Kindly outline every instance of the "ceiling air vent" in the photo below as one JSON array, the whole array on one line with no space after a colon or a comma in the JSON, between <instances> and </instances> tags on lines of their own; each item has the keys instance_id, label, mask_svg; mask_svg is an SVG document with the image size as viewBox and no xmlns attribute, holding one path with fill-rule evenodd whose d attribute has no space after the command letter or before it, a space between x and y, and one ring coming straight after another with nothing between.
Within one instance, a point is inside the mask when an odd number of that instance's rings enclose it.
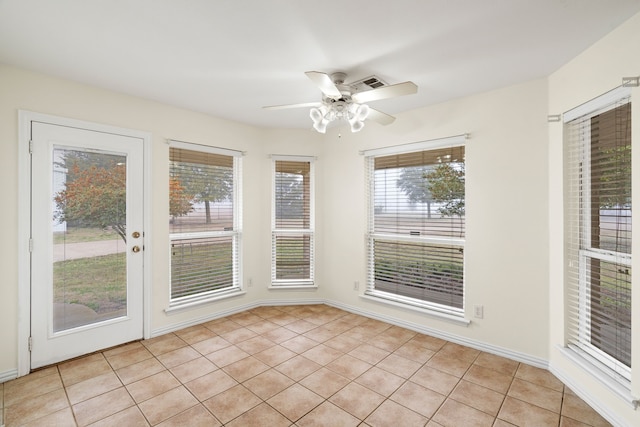
<instances>
[{"instance_id":1,"label":"ceiling air vent","mask_svg":"<svg viewBox=\"0 0 640 427\"><path fill-rule=\"evenodd\" d=\"M361 92L382 87L388 85L379 78L375 76L368 77L350 84L350 85L356 89L356 92Z\"/></svg>"},{"instance_id":2,"label":"ceiling air vent","mask_svg":"<svg viewBox=\"0 0 640 427\"><path fill-rule=\"evenodd\" d=\"M371 77L363 81L364 84L374 89L379 87L384 86L384 85L385 84L375 77Z\"/></svg>"}]
</instances>

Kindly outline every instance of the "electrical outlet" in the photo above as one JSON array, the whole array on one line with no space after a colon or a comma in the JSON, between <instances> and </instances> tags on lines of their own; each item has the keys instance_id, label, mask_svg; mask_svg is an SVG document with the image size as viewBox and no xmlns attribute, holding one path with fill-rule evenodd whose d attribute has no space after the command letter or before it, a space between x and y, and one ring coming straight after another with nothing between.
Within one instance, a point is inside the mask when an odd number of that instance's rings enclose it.
<instances>
[{"instance_id":1,"label":"electrical outlet","mask_svg":"<svg viewBox=\"0 0 640 427\"><path fill-rule=\"evenodd\" d=\"M474 317L480 319L484 318L483 317L483 312L484 310L482 305L474 305Z\"/></svg>"},{"instance_id":2,"label":"electrical outlet","mask_svg":"<svg viewBox=\"0 0 640 427\"><path fill-rule=\"evenodd\" d=\"M359 290L359 281L354 281L354 290Z\"/></svg>"},{"instance_id":3,"label":"electrical outlet","mask_svg":"<svg viewBox=\"0 0 640 427\"><path fill-rule=\"evenodd\" d=\"M248 287L252 287L252 280L253 279L249 278L247 280L247 285Z\"/></svg>"}]
</instances>

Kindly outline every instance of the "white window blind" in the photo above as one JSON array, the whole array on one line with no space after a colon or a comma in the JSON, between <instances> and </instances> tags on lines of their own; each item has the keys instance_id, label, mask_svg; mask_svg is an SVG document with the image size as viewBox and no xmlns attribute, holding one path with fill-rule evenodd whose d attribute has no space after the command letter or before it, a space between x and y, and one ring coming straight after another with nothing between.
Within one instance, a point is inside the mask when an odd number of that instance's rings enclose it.
<instances>
[{"instance_id":1,"label":"white window blind","mask_svg":"<svg viewBox=\"0 0 640 427\"><path fill-rule=\"evenodd\" d=\"M439 141L438 148L394 154L366 156L369 194L368 247L369 258L367 294L430 309L459 317L463 315L464 301L465 185L465 145L445 146Z\"/></svg>"},{"instance_id":2,"label":"white window blind","mask_svg":"<svg viewBox=\"0 0 640 427\"><path fill-rule=\"evenodd\" d=\"M180 143L178 147L170 146L170 181L169 185L170 207L169 217L171 248L171 304L191 301L239 288L240 220L239 204L240 180L240 157L226 154L220 154L209 148Z\"/></svg>"},{"instance_id":3,"label":"white window blind","mask_svg":"<svg viewBox=\"0 0 640 427\"><path fill-rule=\"evenodd\" d=\"M273 203L272 226L272 286L312 286L314 282L314 265L313 186L313 163L311 159L291 158L284 156L273 156Z\"/></svg>"},{"instance_id":4,"label":"white window blind","mask_svg":"<svg viewBox=\"0 0 640 427\"><path fill-rule=\"evenodd\" d=\"M631 357L631 244L632 233L631 212L631 105L628 89L621 88L580 107L580 116L565 114L566 188L566 247L568 262L566 283L568 303L568 345L573 348L615 379L626 385L630 379Z\"/></svg>"}]
</instances>

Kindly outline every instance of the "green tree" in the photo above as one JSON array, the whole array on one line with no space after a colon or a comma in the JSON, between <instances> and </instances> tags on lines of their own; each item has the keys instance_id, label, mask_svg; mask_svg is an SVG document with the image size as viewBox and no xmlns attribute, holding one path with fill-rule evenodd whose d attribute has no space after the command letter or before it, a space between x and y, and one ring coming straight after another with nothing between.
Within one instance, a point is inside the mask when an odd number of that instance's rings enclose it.
<instances>
[{"instance_id":1,"label":"green tree","mask_svg":"<svg viewBox=\"0 0 640 427\"><path fill-rule=\"evenodd\" d=\"M106 168L102 168L94 165L83 169L77 164L70 169L69 174L74 180L67 180L64 189L55 194L54 198L57 208L54 218L60 222L75 222L84 226L104 228L111 227L126 243L126 165L116 165Z\"/></svg>"},{"instance_id":2,"label":"green tree","mask_svg":"<svg viewBox=\"0 0 640 427\"><path fill-rule=\"evenodd\" d=\"M58 152L62 154L56 164L60 168L67 171L66 182L72 182L75 178L75 174L83 171L92 167L103 169L109 169L126 163L126 156L77 150L63 149Z\"/></svg>"},{"instance_id":3,"label":"green tree","mask_svg":"<svg viewBox=\"0 0 640 427\"><path fill-rule=\"evenodd\" d=\"M172 166L172 177L180 181L186 192L193 195L193 203L204 202L205 206L206 220L207 225L211 223L211 203L231 199L233 187L233 168L222 166L180 162L175 162Z\"/></svg>"},{"instance_id":4,"label":"green tree","mask_svg":"<svg viewBox=\"0 0 640 427\"><path fill-rule=\"evenodd\" d=\"M180 180L174 177L170 177L169 186L170 217L174 218L185 215L193 209L193 203L192 205L193 196L186 193L184 187L181 183Z\"/></svg>"},{"instance_id":5,"label":"green tree","mask_svg":"<svg viewBox=\"0 0 640 427\"><path fill-rule=\"evenodd\" d=\"M438 165L430 171L425 173L424 177L427 183L427 188L431 195L434 202L442 204L437 210L444 216L456 216L461 217L465 215L465 163L443 163Z\"/></svg>"},{"instance_id":6,"label":"green tree","mask_svg":"<svg viewBox=\"0 0 640 427\"><path fill-rule=\"evenodd\" d=\"M397 187L405 193L410 203L426 203L428 217L431 218L431 202L433 201L433 197L429 188L427 180L425 178L428 173L432 170L432 166L417 166L413 167L406 167L401 170L400 175L397 181Z\"/></svg>"},{"instance_id":7,"label":"green tree","mask_svg":"<svg viewBox=\"0 0 640 427\"><path fill-rule=\"evenodd\" d=\"M305 193L303 187L303 176L299 174L295 174L282 172L277 172L277 184L275 188L276 198L277 202L276 207L277 211L276 214L278 218L301 218L304 214L304 199Z\"/></svg>"},{"instance_id":8,"label":"green tree","mask_svg":"<svg viewBox=\"0 0 640 427\"><path fill-rule=\"evenodd\" d=\"M594 194L599 202L600 208L607 209L621 208L624 206L630 206L631 202L631 144L619 145L609 148L599 148L596 158L593 161L592 169L597 181L592 184L594 188Z\"/></svg>"}]
</instances>

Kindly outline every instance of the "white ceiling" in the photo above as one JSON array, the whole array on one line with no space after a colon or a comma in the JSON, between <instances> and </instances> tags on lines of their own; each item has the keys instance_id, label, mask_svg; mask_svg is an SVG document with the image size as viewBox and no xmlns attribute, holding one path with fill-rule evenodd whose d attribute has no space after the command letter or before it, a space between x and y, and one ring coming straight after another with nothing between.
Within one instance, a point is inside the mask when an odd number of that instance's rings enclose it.
<instances>
[{"instance_id":1,"label":"white ceiling","mask_svg":"<svg viewBox=\"0 0 640 427\"><path fill-rule=\"evenodd\" d=\"M0 62L5 63L254 125L283 128L311 128L307 109L264 111L261 106L318 101L321 93L305 75L304 71L348 72L347 83L374 74L390 84L411 80L419 86L418 94L370 103L374 107L391 114L548 75L640 10L640 0L322 0L0 0Z\"/></svg>"}]
</instances>

